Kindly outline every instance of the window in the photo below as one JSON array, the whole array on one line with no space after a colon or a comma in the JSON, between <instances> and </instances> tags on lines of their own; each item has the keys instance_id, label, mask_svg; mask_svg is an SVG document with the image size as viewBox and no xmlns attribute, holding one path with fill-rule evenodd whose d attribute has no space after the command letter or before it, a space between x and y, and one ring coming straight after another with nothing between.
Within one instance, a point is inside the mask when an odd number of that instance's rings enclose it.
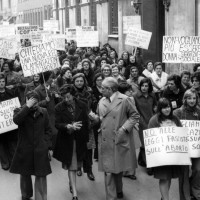
<instances>
[{"instance_id":1,"label":"window","mask_svg":"<svg viewBox=\"0 0 200 200\"><path fill-rule=\"evenodd\" d=\"M109 4L110 20L110 34L118 34L118 1L116 0L109 0Z\"/></svg>"},{"instance_id":2,"label":"window","mask_svg":"<svg viewBox=\"0 0 200 200\"><path fill-rule=\"evenodd\" d=\"M76 24L77 26L81 26L81 13L80 0L76 0Z\"/></svg>"},{"instance_id":3,"label":"window","mask_svg":"<svg viewBox=\"0 0 200 200\"><path fill-rule=\"evenodd\" d=\"M91 16L91 24L89 25L93 26L97 26L97 13L96 4L96 0L91 0L90 8Z\"/></svg>"}]
</instances>

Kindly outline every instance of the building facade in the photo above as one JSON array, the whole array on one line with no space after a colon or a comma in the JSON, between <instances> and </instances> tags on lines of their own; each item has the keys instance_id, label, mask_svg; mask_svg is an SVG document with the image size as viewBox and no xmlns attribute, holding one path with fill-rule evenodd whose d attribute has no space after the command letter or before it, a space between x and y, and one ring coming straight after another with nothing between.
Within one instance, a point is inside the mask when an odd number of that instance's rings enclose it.
<instances>
[{"instance_id":1,"label":"building facade","mask_svg":"<svg viewBox=\"0 0 200 200\"><path fill-rule=\"evenodd\" d=\"M16 23L17 11L17 5L18 5L16 0L0 0L0 24L6 23L6 22L10 24L14 24Z\"/></svg>"},{"instance_id":2,"label":"building facade","mask_svg":"<svg viewBox=\"0 0 200 200\"><path fill-rule=\"evenodd\" d=\"M43 27L43 20L48 20L53 18L52 4L52 0L18 0L18 10L17 23L28 23L31 25L38 25L39 27Z\"/></svg>"}]
</instances>

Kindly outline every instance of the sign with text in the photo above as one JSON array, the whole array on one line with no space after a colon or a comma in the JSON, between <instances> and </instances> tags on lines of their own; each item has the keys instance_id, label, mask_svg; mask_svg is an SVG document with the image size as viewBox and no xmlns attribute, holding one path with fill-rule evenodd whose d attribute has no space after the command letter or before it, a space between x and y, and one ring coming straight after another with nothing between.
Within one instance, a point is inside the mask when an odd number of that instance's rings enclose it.
<instances>
[{"instance_id":1,"label":"sign with text","mask_svg":"<svg viewBox=\"0 0 200 200\"><path fill-rule=\"evenodd\" d=\"M60 34L45 34L43 37L43 42L45 42L54 41L56 50L60 50L65 51L65 45L66 35Z\"/></svg>"},{"instance_id":2,"label":"sign with text","mask_svg":"<svg viewBox=\"0 0 200 200\"><path fill-rule=\"evenodd\" d=\"M30 25L26 26L18 26L17 29L17 34L21 35L20 36L20 39L31 39L31 34L32 32L36 32L38 31L38 27L37 25L33 26L29 26Z\"/></svg>"},{"instance_id":3,"label":"sign with text","mask_svg":"<svg viewBox=\"0 0 200 200\"><path fill-rule=\"evenodd\" d=\"M187 141L188 139L189 149L190 157L195 158L199 158L200 156L200 121L190 120L181 120L181 124L182 122L183 127L187 127L188 128Z\"/></svg>"},{"instance_id":4,"label":"sign with text","mask_svg":"<svg viewBox=\"0 0 200 200\"><path fill-rule=\"evenodd\" d=\"M188 129L186 128L180 127L176 127L170 126L172 127L164 127L148 129L143 131L144 140L146 157L147 161L147 166L148 168L160 166L171 165L191 165L191 163L189 153L189 149L187 139L187 133Z\"/></svg>"},{"instance_id":5,"label":"sign with text","mask_svg":"<svg viewBox=\"0 0 200 200\"><path fill-rule=\"evenodd\" d=\"M70 40L68 41L72 40L76 40L76 28L66 28L66 36L67 40Z\"/></svg>"},{"instance_id":6,"label":"sign with text","mask_svg":"<svg viewBox=\"0 0 200 200\"><path fill-rule=\"evenodd\" d=\"M138 47L143 49L147 49L148 50L149 45L152 33L147 31L137 29L130 27L128 30L127 36L126 37L125 44L128 45Z\"/></svg>"},{"instance_id":7,"label":"sign with text","mask_svg":"<svg viewBox=\"0 0 200 200\"><path fill-rule=\"evenodd\" d=\"M82 31L94 31L94 26L81 26Z\"/></svg>"},{"instance_id":8,"label":"sign with text","mask_svg":"<svg viewBox=\"0 0 200 200\"><path fill-rule=\"evenodd\" d=\"M25 77L29 76L54 69L60 67L59 59L57 55L57 50L55 49L55 45L53 41L50 41L50 42L39 44L35 46L33 46L22 48L19 51L20 60L22 67L23 72Z\"/></svg>"},{"instance_id":9,"label":"sign with text","mask_svg":"<svg viewBox=\"0 0 200 200\"><path fill-rule=\"evenodd\" d=\"M77 47L98 47L99 45L99 38L98 31L82 31L78 30L76 34L77 34Z\"/></svg>"},{"instance_id":10,"label":"sign with text","mask_svg":"<svg viewBox=\"0 0 200 200\"><path fill-rule=\"evenodd\" d=\"M0 102L0 134L13 130L17 129L18 127L13 121L13 112L15 108L19 108L21 106L18 98L15 98Z\"/></svg>"},{"instance_id":11,"label":"sign with text","mask_svg":"<svg viewBox=\"0 0 200 200\"><path fill-rule=\"evenodd\" d=\"M162 61L165 63L199 63L200 61L200 37L198 36L179 36L181 37L175 36L164 36L163 39L163 44Z\"/></svg>"},{"instance_id":12,"label":"sign with text","mask_svg":"<svg viewBox=\"0 0 200 200\"><path fill-rule=\"evenodd\" d=\"M10 59L14 60L15 59L15 55L18 50L18 42L15 40L0 39L0 57L3 58Z\"/></svg>"},{"instance_id":13,"label":"sign with text","mask_svg":"<svg viewBox=\"0 0 200 200\"><path fill-rule=\"evenodd\" d=\"M44 20L43 23L43 30L46 31L55 32L59 30L59 24L58 20Z\"/></svg>"},{"instance_id":14,"label":"sign with text","mask_svg":"<svg viewBox=\"0 0 200 200\"><path fill-rule=\"evenodd\" d=\"M135 29L141 29L141 16L137 15L135 16L123 16L123 33L125 34L129 33L128 32L129 27L131 27Z\"/></svg>"},{"instance_id":15,"label":"sign with text","mask_svg":"<svg viewBox=\"0 0 200 200\"><path fill-rule=\"evenodd\" d=\"M0 38L2 38L15 35L15 25L0 25Z\"/></svg>"}]
</instances>

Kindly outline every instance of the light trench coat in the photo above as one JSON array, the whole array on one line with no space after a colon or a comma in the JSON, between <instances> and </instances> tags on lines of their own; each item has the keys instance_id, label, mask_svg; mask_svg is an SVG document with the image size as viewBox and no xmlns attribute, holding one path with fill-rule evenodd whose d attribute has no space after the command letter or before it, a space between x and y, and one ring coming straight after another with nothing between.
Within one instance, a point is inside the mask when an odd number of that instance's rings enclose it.
<instances>
[{"instance_id":1,"label":"light trench coat","mask_svg":"<svg viewBox=\"0 0 200 200\"><path fill-rule=\"evenodd\" d=\"M116 95L111 104L104 96L100 101L97 110L97 114L98 112L101 122L101 126L98 141L99 147L98 145L99 151L99 171L111 173L115 173L116 174L125 171L131 171L135 169L136 165L136 157L132 147L133 142L133 128L135 124L139 122L139 116L131 99L125 95L124 95L116 91ZM123 128L127 129L125 132Z\"/></svg>"}]
</instances>

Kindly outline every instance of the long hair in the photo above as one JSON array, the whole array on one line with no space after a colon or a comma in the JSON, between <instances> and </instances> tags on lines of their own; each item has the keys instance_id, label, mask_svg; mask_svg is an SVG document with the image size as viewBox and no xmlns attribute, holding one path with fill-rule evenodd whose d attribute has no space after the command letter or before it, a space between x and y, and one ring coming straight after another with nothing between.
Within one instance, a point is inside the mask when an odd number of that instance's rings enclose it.
<instances>
[{"instance_id":1,"label":"long hair","mask_svg":"<svg viewBox=\"0 0 200 200\"><path fill-rule=\"evenodd\" d=\"M149 78L145 78L141 80L139 86L140 92L141 90L141 88L144 83L147 83L149 87L148 89L148 93L151 93L153 90L153 88L151 80Z\"/></svg>"},{"instance_id":2,"label":"long hair","mask_svg":"<svg viewBox=\"0 0 200 200\"><path fill-rule=\"evenodd\" d=\"M185 107L189 106L187 104L187 98L191 97L194 93L196 97L196 103L194 107L196 107L198 103L199 99L198 95L195 89L191 88L192 89L188 89L184 94L183 99L183 106Z\"/></svg>"}]
</instances>

